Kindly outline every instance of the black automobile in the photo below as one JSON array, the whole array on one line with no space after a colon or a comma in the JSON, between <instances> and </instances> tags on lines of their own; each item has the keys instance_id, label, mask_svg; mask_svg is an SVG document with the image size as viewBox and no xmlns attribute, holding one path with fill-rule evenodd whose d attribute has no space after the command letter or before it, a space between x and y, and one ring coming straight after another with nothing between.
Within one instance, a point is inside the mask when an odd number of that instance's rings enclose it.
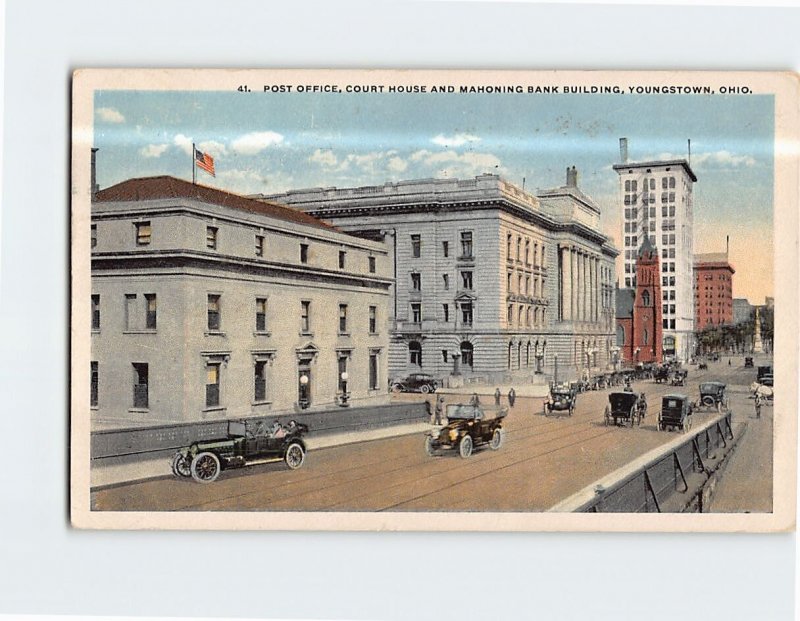
<instances>
[{"instance_id":1,"label":"black automobile","mask_svg":"<svg viewBox=\"0 0 800 621\"><path fill-rule=\"evenodd\" d=\"M172 461L172 471L176 476L193 478L196 482L207 483L215 481L222 470L281 460L291 469L297 469L303 465L307 448L302 437L308 430L308 426L293 420L284 426L276 420L271 424L265 421L229 421L227 436L222 438L198 441L176 452Z\"/></svg>"},{"instance_id":2,"label":"black automobile","mask_svg":"<svg viewBox=\"0 0 800 621\"><path fill-rule=\"evenodd\" d=\"M393 381L391 387L392 392L396 393L403 392L420 392L424 394L435 392L438 387L438 383L434 377L425 373L413 373L403 379Z\"/></svg>"},{"instance_id":3,"label":"black automobile","mask_svg":"<svg viewBox=\"0 0 800 621\"><path fill-rule=\"evenodd\" d=\"M690 400L686 395L678 394L669 394L662 397L662 406L658 418L658 431L680 429L685 432L690 429L692 422L693 405Z\"/></svg>"},{"instance_id":4,"label":"black automobile","mask_svg":"<svg viewBox=\"0 0 800 621\"><path fill-rule=\"evenodd\" d=\"M752 357L745 357L744 363L744 367L747 368L751 368L754 366L753 359Z\"/></svg>"},{"instance_id":5,"label":"black automobile","mask_svg":"<svg viewBox=\"0 0 800 621\"><path fill-rule=\"evenodd\" d=\"M759 384L763 386L774 387L774 374L765 374L760 378Z\"/></svg>"},{"instance_id":6,"label":"black automobile","mask_svg":"<svg viewBox=\"0 0 800 621\"><path fill-rule=\"evenodd\" d=\"M553 412L567 412L568 416L572 416L576 405L577 397L577 389L569 384L555 385L551 387L549 394L543 405L543 414L546 416Z\"/></svg>"},{"instance_id":7,"label":"black automobile","mask_svg":"<svg viewBox=\"0 0 800 621\"><path fill-rule=\"evenodd\" d=\"M446 409L447 425L441 428L435 428L426 434L425 441L425 450L428 455L434 456L439 449L456 449L460 456L465 459L471 455L475 447L487 444L491 450L498 450L503 443L502 422L508 412L507 407L484 408L478 405L449 404Z\"/></svg>"},{"instance_id":8,"label":"black automobile","mask_svg":"<svg viewBox=\"0 0 800 621\"><path fill-rule=\"evenodd\" d=\"M762 378L766 375L773 375L773 367L770 365L765 365L757 367L757 379L758 383L762 383Z\"/></svg>"},{"instance_id":9,"label":"black automobile","mask_svg":"<svg viewBox=\"0 0 800 621\"><path fill-rule=\"evenodd\" d=\"M699 387L700 395L697 404L697 409L703 408L708 409L715 409L721 412L723 408L727 409L728 405L728 399L726 395L726 386L723 382L712 381L701 383Z\"/></svg>"}]
</instances>

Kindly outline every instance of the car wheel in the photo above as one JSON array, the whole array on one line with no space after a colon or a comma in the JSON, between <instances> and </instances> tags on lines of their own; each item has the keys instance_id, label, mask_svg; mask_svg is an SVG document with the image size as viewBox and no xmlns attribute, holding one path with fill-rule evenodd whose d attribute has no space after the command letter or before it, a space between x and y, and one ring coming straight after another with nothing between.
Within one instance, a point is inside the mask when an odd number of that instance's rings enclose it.
<instances>
[{"instance_id":1,"label":"car wheel","mask_svg":"<svg viewBox=\"0 0 800 621\"><path fill-rule=\"evenodd\" d=\"M287 449L284 458L286 465L293 470L300 468L303 464L305 459L305 451L302 446L302 445L297 442L292 442Z\"/></svg>"},{"instance_id":2,"label":"car wheel","mask_svg":"<svg viewBox=\"0 0 800 621\"><path fill-rule=\"evenodd\" d=\"M420 392L424 394L428 394L431 390L429 385L425 384L423 384L420 388Z\"/></svg>"},{"instance_id":3,"label":"car wheel","mask_svg":"<svg viewBox=\"0 0 800 621\"><path fill-rule=\"evenodd\" d=\"M191 465L191 475L194 480L201 483L209 483L215 481L219 475L221 468L219 458L214 454L210 452L201 452L193 458Z\"/></svg>"},{"instance_id":4,"label":"car wheel","mask_svg":"<svg viewBox=\"0 0 800 621\"><path fill-rule=\"evenodd\" d=\"M712 406L716 403L715 402L714 398L710 396L706 396L701 399L701 404L704 406Z\"/></svg>"},{"instance_id":5,"label":"car wheel","mask_svg":"<svg viewBox=\"0 0 800 621\"><path fill-rule=\"evenodd\" d=\"M391 388L391 391L396 394L402 392L404 387L400 384L393 384Z\"/></svg>"},{"instance_id":6,"label":"car wheel","mask_svg":"<svg viewBox=\"0 0 800 621\"><path fill-rule=\"evenodd\" d=\"M425 441L425 451L428 456L434 456L433 440L431 436L426 436Z\"/></svg>"},{"instance_id":7,"label":"car wheel","mask_svg":"<svg viewBox=\"0 0 800 621\"><path fill-rule=\"evenodd\" d=\"M469 435L465 435L459 443L459 453L461 457L465 459L469 457L472 453L473 449L473 443L472 439Z\"/></svg>"},{"instance_id":8,"label":"car wheel","mask_svg":"<svg viewBox=\"0 0 800 621\"><path fill-rule=\"evenodd\" d=\"M495 429L490 442L490 448L493 450L497 450L501 447L503 440L503 436L500 429Z\"/></svg>"},{"instance_id":9,"label":"car wheel","mask_svg":"<svg viewBox=\"0 0 800 621\"><path fill-rule=\"evenodd\" d=\"M191 477L191 462L182 453L178 452L173 458L172 463L172 471L176 476L183 477Z\"/></svg>"}]
</instances>

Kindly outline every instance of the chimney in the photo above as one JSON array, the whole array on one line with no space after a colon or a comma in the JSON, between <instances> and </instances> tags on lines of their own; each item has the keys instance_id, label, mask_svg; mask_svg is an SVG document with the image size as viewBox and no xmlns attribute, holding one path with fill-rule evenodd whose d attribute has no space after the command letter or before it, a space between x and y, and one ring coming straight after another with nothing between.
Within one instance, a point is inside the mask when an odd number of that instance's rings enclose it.
<instances>
[{"instance_id":1,"label":"chimney","mask_svg":"<svg viewBox=\"0 0 800 621\"><path fill-rule=\"evenodd\" d=\"M96 153L98 150L98 148L91 148L91 170L90 181L91 187L91 198L94 199L95 195L99 191L99 187L96 183Z\"/></svg>"},{"instance_id":2,"label":"chimney","mask_svg":"<svg viewBox=\"0 0 800 621\"><path fill-rule=\"evenodd\" d=\"M624 137L619 139L620 157L621 163L625 164L628 163L628 143L627 138Z\"/></svg>"},{"instance_id":3,"label":"chimney","mask_svg":"<svg viewBox=\"0 0 800 621\"><path fill-rule=\"evenodd\" d=\"M572 187L577 188L577 180L578 172L575 166L570 167L572 168L567 167L566 178L566 187Z\"/></svg>"}]
</instances>

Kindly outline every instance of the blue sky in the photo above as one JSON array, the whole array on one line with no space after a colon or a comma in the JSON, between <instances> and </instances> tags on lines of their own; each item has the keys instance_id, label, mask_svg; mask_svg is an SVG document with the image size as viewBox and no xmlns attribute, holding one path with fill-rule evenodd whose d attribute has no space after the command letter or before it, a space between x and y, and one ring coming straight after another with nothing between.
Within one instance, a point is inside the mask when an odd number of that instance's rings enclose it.
<instances>
[{"instance_id":1,"label":"blue sky","mask_svg":"<svg viewBox=\"0 0 800 621\"><path fill-rule=\"evenodd\" d=\"M191 142L215 157L216 179L198 170L198 182L238 193L275 193L294 188L329 186L358 186L425 177L470 177L489 171L530 189L563 186L566 166L578 167L580 187L602 207L604 231L618 240L620 227L616 174L610 166L619 161L619 137L628 137L630 161L667 157L686 157L688 137L692 142L692 166L699 180L695 187L695 249L699 252L724 251L726 234L731 235L731 261L736 269L734 295L763 303L764 295L772 295L773 103L772 96L672 95L386 94L281 94L184 91L180 92L122 91L96 92L94 144L99 147L97 180L102 188L133 177L167 174L191 180Z\"/></svg>"}]
</instances>

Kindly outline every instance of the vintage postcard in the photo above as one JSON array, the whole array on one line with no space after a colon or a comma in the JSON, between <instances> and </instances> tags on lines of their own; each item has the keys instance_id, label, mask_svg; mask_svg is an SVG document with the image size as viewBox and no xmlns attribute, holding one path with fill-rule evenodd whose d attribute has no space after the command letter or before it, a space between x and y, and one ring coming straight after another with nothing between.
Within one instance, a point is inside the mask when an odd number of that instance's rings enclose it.
<instances>
[{"instance_id":1,"label":"vintage postcard","mask_svg":"<svg viewBox=\"0 0 800 621\"><path fill-rule=\"evenodd\" d=\"M795 528L798 301L798 76L779 72L621 72L225 70L94 70L78 70L73 78L72 233L71 503L73 524L81 528L423 530L779 531Z\"/></svg>"}]
</instances>

